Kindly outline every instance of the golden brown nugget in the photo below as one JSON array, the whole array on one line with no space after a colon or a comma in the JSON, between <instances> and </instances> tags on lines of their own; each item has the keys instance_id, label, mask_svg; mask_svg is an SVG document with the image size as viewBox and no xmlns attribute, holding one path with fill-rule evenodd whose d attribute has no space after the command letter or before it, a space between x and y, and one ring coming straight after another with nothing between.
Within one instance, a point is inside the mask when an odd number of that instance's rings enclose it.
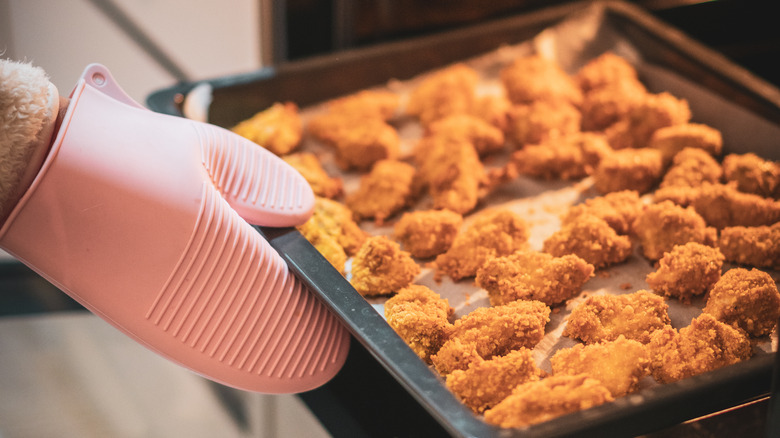
<instances>
[{"instance_id":1,"label":"golden brown nugget","mask_svg":"<svg viewBox=\"0 0 780 438\"><path fill-rule=\"evenodd\" d=\"M447 251L436 258L437 276L446 273L455 281L468 277L475 276L478 268L486 261L491 258L510 254L518 250L526 247L529 234L528 225L519 215L511 211L503 209L494 209L480 213L464 231L457 235L452 245Z\"/></svg>"},{"instance_id":2,"label":"golden brown nugget","mask_svg":"<svg viewBox=\"0 0 780 438\"><path fill-rule=\"evenodd\" d=\"M382 120L376 119L365 119L348 129L340 131L342 135L334 139L333 143L336 148L336 162L344 169L368 170L378 161L385 159L397 159L400 154L400 140L396 129Z\"/></svg>"},{"instance_id":3,"label":"golden brown nugget","mask_svg":"<svg viewBox=\"0 0 780 438\"><path fill-rule=\"evenodd\" d=\"M430 258L446 252L451 246L461 227L463 219L460 214L447 210L427 210L404 213L394 227L394 238L401 243L403 249L411 253L414 258Z\"/></svg>"},{"instance_id":4,"label":"golden brown nugget","mask_svg":"<svg viewBox=\"0 0 780 438\"><path fill-rule=\"evenodd\" d=\"M705 183L719 183L723 173L721 166L709 153L702 149L696 148L686 147L675 155L669 168L664 176L660 185L661 188L674 186L693 187L700 186Z\"/></svg>"},{"instance_id":5,"label":"golden brown nugget","mask_svg":"<svg viewBox=\"0 0 780 438\"><path fill-rule=\"evenodd\" d=\"M581 292L583 286L593 274L594 267L576 255L566 255L562 257L555 257L549 254L528 250L520 250L510 255L490 259L477 270L476 285L487 290L491 305L496 306L520 299L540 301L550 306L559 304Z\"/></svg>"},{"instance_id":6,"label":"golden brown nugget","mask_svg":"<svg viewBox=\"0 0 780 438\"><path fill-rule=\"evenodd\" d=\"M625 81L639 81L637 72L633 65L628 62L625 58L619 56L612 52L605 52L600 55L590 60L582 67L577 72L573 78L583 92L587 93L594 90L612 86Z\"/></svg>"},{"instance_id":7,"label":"golden brown nugget","mask_svg":"<svg viewBox=\"0 0 780 438\"><path fill-rule=\"evenodd\" d=\"M506 138L513 141L518 146L529 144L536 144L567 135L576 133L580 131L581 115L578 109L571 104L564 101L536 101L529 104L517 105L512 107L509 112L509 124Z\"/></svg>"},{"instance_id":8,"label":"golden brown nugget","mask_svg":"<svg viewBox=\"0 0 780 438\"><path fill-rule=\"evenodd\" d=\"M485 178L483 166L475 149L471 143L465 140L446 137L428 136L420 140L415 149L414 158L422 185L427 186L430 194L433 199L433 208L438 209L447 209L462 214L469 212L475 208L479 200L481 183Z\"/></svg>"},{"instance_id":9,"label":"golden brown nugget","mask_svg":"<svg viewBox=\"0 0 780 438\"><path fill-rule=\"evenodd\" d=\"M405 287L409 286L420 272L420 268L411 257L408 252L402 251L397 243L384 236L374 236L368 238L353 259L352 264L352 276L350 282L359 293L364 296L371 296L390 295Z\"/></svg>"},{"instance_id":10,"label":"golden brown nugget","mask_svg":"<svg viewBox=\"0 0 780 438\"><path fill-rule=\"evenodd\" d=\"M650 260L658 260L667 252L671 251L676 245L682 245L689 242L694 242L714 247L717 239L717 232L713 227L708 227L705 221L694 209L689 207L685 208L670 201L664 201L659 203L648 205L635 221L632 228L641 246L642 254Z\"/></svg>"},{"instance_id":11,"label":"golden brown nugget","mask_svg":"<svg viewBox=\"0 0 780 438\"><path fill-rule=\"evenodd\" d=\"M707 302L703 312L711 315L718 320L736 328L743 330L752 336L758 337L770 334L776 325L780 314L780 293L774 280L769 274L755 268L749 270L742 268L733 268L726 272L714 286L708 295Z\"/></svg>"},{"instance_id":12,"label":"golden brown nugget","mask_svg":"<svg viewBox=\"0 0 780 438\"><path fill-rule=\"evenodd\" d=\"M689 242L683 245L675 245L670 252L666 252L660 260L656 271L649 273L646 277L646 281L653 291L668 297L674 297L685 303L689 303L693 296L702 295L710 290L716 282L720 279L721 271L725 258L719 249L693 242Z\"/></svg>"},{"instance_id":13,"label":"golden brown nugget","mask_svg":"<svg viewBox=\"0 0 780 438\"><path fill-rule=\"evenodd\" d=\"M618 234L625 235L630 233L632 224L643 210L643 205L640 200L638 192L633 190L622 190L609 193L605 195L586 199L584 202L570 207L561 219L562 225L567 225L577 220L580 215L589 214L600 218L606 221Z\"/></svg>"},{"instance_id":14,"label":"golden brown nugget","mask_svg":"<svg viewBox=\"0 0 780 438\"><path fill-rule=\"evenodd\" d=\"M425 286L413 284L399 290L397 294L387 300L384 305L385 317L388 323L425 363L430 363L430 356L438 351L449 337L453 327L449 320L453 313L448 301L435 292Z\"/></svg>"},{"instance_id":15,"label":"golden brown nugget","mask_svg":"<svg viewBox=\"0 0 780 438\"><path fill-rule=\"evenodd\" d=\"M339 177L332 177L326 172L317 156L309 152L300 152L283 156L282 159L293 167L304 177L311 187L315 195L331 199L339 197L343 194L343 180Z\"/></svg>"},{"instance_id":16,"label":"golden brown nugget","mask_svg":"<svg viewBox=\"0 0 780 438\"><path fill-rule=\"evenodd\" d=\"M446 386L467 406L479 414L496 405L510 394L515 387L526 382L539 380L544 372L538 368L533 358L532 351L526 348L522 348L510 352L503 356L497 356L485 361L471 363L466 370L455 370L446 376Z\"/></svg>"},{"instance_id":17,"label":"golden brown nugget","mask_svg":"<svg viewBox=\"0 0 780 438\"><path fill-rule=\"evenodd\" d=\"M552 180L557 179L565 180L580 179L592 174L602 159L613 152L603 134L579 132L554 139L550 139L541 144L531 145L526 145L521 149L513 152L511 159L520 174Z\"/></svg>"},{"instance_id":18,"label":"golden brown nugget","mask_svg":"<svg viewBox=\"0 0 780 438\"><path fill-rule=\"evenodd\" d=\"M360 228L358 224L354 221L352 211L343 204L337 201L325 198L318 197L315 201L315 209L310 220L324 233L334 237L339 244L349 256L355 255L368 237L368 234Z\"/></svg>"},{"instance_id":19,"label":"golden brown nugget","mask_svg":"<svg viewBox=\"0 0 780 438\"><path fill-rule=\"evenodd\" d=\"M726 260L730 262L762 268L768 268L780 271L780 221L771 226L747 227L727 227L721 230L718 240L718 247L725 256Z\"/></svg>"},{"instance_id":20,"label":"golden brown nugget","mask_svg":"<svg viewBox=\"0 0 780 438\"><path fill-rule=\"evenodd\" d=\"M622 119L610 126L605 130L611 145L614 149L633 148L640 148L647 147L653 134L661 128L688 123L691 117L690 107L685 99L679 99L666 91L658 94L646 94L640 103L631 108L626 118Z\"/></svg>"},{"instance_id":21,"label":"golden brown nugget","mask_svg":"<svg viewBox=\"0 0 780 438\"><path fill-rule=\"evenodd\" d=\"M597 406L614 400L608 389L598 381L584 375L569 376L563 375L549 377L538 381L528 382L521 385L514 389L512 393L496 406L486 411L484 415L486 422L505 428L516 428L544 422L571 413Z\"/></svg>"},{"instance_id":22,"label":"golden brown nugget","mask_svg":"<svg viewBox=\"0 0 780 438\"><path fill-rule=\"evenodd\" d=\"M650 373L650 362L649 353L645 345L637 341L628 339L621 335L616 340L587 345L577 344L570 348L559 350L554 354L550 360L553 375L576 375L583 374L599 381L608 389L614 398L621 397L639 389L639 380Z\"/></svg>"},{"instance_id":23,"label":"golden brown nugget","mask_svg":"<svg viewBox=\"0 0 780 438\"><path fill-rule=\"evenodd\" d=\"M391 119L395 116L400 104L400 96L391 91L375 90L363 90L356 93L328 101L326 105L328 111L334 113L351 114L365 116L376 117L386 121Z\"/></svg>"},{"instance_id":24,"label":"golden brown nugget","mask_svg":"<svg viewBox=\"0 0 780 438\"><path fill-rule=\"evenodd\" d=\"M475 92L477 83L480 75L472 68L462 63L458 63L434 73L424 78L412 91L406 106L406 113L418 117L424 127L435 121L449 115L469 112L475 100Z\"/></svg>"},{"instance_id":25,"label":"golden brown nugget","mask_svg":"<svg viewBox=\"0 0 780 438\"><path fill-rule=\"evenodd\" d=\"M296 228L325 258L332 265L343 275L345 274L345 266L348 258L344 248L340 245L335 236L328 234L317 226L314 220L309 220Z\"/></svg>"},{"instance_id":26,"label":"golden brown nugget","mask_svg":"<svg viewBox=\"0 0 780 438\"><path fill-rule=\"evenodd\" d=\"M426 135L440 136L444 136L456 139L461 139L469 141L474 147L479 155L484 155L502 150L504 146L505 137L502 130L475 116L467 114L453 114L440 119L432 123L428 126Z\"/></svg>"},{"instance_id":27,"label":"golden brown nugget","mask_svg":"<svg viewBox=\"0 0 780 438\"><path fill-rule=\"evenodd\" d=\"M764 197L775 198L780 198L780 162L776 162L764 159L752 153L744 154L730 154L725 156L723 160L723 170L726 181L734 181L738 190L743 192L756 194Z\"/></svg>"},{"instance_id":28,"label":"golden brown nugget","mask_svg":"<svg viewBox=\"0 0 780 438\"><path fill-rule=\"evenodd\" d=\"M686 148L694 148L703 150L713 157L719 157L721 153L723 145L722 135L720 131L707 125L696 123L684 123L660 128L653 132L649 142L648 146L657 149L661 151L665 163L669 163L679 152Z\"/></svg>"},{"instance_id":29,"label":"golden brown nugget","mask_svg":"<svg viewBox=\"0 0 780 438\"><path fill-rule=\"evenodd\" d=\"M545 332L545 325L549 322L550 308L539 301L515 301L505 305L493 307L481 307L455 321L454 328L450 338L431 359L437 371L444 376L457 369L465 370L473 363L505 355L514 350L522 348L533 348L543 339Z\"/></svg>"},{"instance_id":30,"label":"golden brown nugget","mask_svg":"<svg viewBox=\"0 0 780 438\"><path fill-rule=\"evenodd\" d=\"M656 186L662 177L664 168L660 152L651 148L630 148L613 151L613 153L606 156L600 161L593 174L595 189L602 194L625 190L634 190L641 194L647 193Z\"/></svg>"},{"instance_id":31,"label":"golden brown nugget","mask_svg":"<svg viewBox=\"0 0 780 438\"><path fill-rule=\"evenodd\" d=\"M644 86L637 80L622 80L622 81L592 90L585 94L581 108L581 128L585 131L602 131L622 120L627 120L632 110L643 102L647 92Z\"/></svg>"},{"instance_id":32,"label":"golden brown nugget","mask_svg":"<svg viewBox=\"0 0 780 438\"><path fill-rule=\"evenodd\" d=\"M653 332L671 324L668 314L668 305L663 298L649 291L640 290L633 293L621 295L603 295L591 296L575 308L569 316L562 335L582 340L586 344L615 340L621 335L628 339L632 339L647 345Z\"/></svg>"},{"instance_id":33,"label":"golden brown nugget","mask_svg":"<svg viewBox=\"0 0 780 438\"><path fill-rule=\"evenodd\" d=\"M348 195L345 200L345 204L352 210L357 220L373 218L378 225L382 225L385 219L394 215L409 205L415 197L413 182L416 170L412 165L397 160L380 160L374 164L370 172L361 177L359 188L354 192Z\"/></svg>"},{"instance_id":34,"label":"golden brown nugget","mask_svg":"<svg viewBox=\"0 0 780 438\"><path fill-rule=\"evenodd\" d=\"M479 118L487 122L496 127L505 133L507 131L509 122L509 112L512 105L506 96L502 94L496 95L486 95L477 97L471 110L470 114Z\"/></svg>"},{"instance_id":35,"label":"golden brown nugget","mask_svg":"<svg viewBox=\"0 0 780 438\"><path fill-rule=\"evenodd\" d=\"M620 235L605 221L595 216L586 214L578 217L575 221L568 223L555 232L543 242L543 252L550 254L557 257L562 257L568 254L574 254L599 269L625 261L633 252L631 240L628 236Z\"/></svg>"},{"instance_id":36,"label":"golden brown nugget","mask_svg":"<svg viewBox=\"0 0 780 438\"><path fill-rule=\"evenodd\" d=\"M670 200L679 205L693 207L704 219L710 226L720 229L727 227L742 226L750 227L770 225L780 221L780 200L776 200L749 193L740 192L732 185L703 183L700 187L667 187L658 189L653 195L656 202Z\"/></svg>"},{"instance_id":37,"label":"golden brown nugget","mask_svg":"<svg viewBox=\"0 0 780 438\"><path fill-rule=\"evenodd\" d=\"M500 78L510 100L516 104L526 104L538 101L566 101L576 106L582 102L582 93L577 84L555 61L538 54L518 58L500 72Z\"/></svg>"},{"instance_id":38,"label":"golden brown nugget","mask_svg":"<svg viewBox=\"0 0 780 438\"><path fill-rule=\"evenodd\" d=\"M300 144L303 132L303 124L299 114L297 105L291 102L277 102L270 107L241 122L232 128L233 132L258 144L277 155L285 155L297 148Z\"/></svg>"},{"instance_id":39,"label":"golden brown nugget","mask_svg":"<svg viewBox=\"0 0 780 438\"><path fill-rule=\"evenodd\" d=\"M748 359L753 354L749 339L744 333L717 320L709 314L703 313L691 321L690 325L678 331L670 326L665 327L653 333L648 348L650 352L652 375L659 383L669 383L713 370Z\"/></svg>"}]
</instances>

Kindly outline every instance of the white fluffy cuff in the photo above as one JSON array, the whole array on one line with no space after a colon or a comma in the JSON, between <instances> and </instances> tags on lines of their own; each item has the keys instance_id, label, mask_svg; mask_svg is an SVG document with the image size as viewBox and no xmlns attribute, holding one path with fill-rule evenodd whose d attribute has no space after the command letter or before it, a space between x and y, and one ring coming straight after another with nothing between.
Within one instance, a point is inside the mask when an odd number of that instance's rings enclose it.
<instances>
[{"instance_id":1,"label":"white fluffy cuff","mask_svg":"<svg viewBox=\"0 0 780 438\"><path fill-rule=\"evenodd\" d=\"M54 128L59 106L59 96L56 87L51 83L43 70L30 64L2 59L0 63L0 225L37 174L46 155Z\"/></svg>"}]
</instances>

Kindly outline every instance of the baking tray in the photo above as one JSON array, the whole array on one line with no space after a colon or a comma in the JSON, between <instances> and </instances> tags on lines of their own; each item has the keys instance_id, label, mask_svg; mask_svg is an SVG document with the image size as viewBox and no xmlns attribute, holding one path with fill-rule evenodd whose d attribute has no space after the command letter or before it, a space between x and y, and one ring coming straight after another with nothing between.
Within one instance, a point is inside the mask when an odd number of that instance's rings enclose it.
<instances>
[{"instance_id":1,"label":"baking tray","mask_svg":"<svg viewBox=\"0 0 780 438\"><path fill-rule=\"evenodd\" d=\"M338 53L285 64L242 75L223 77L201 82L179 84L153 93L146 101L151 110L182 116L185 97L197 86L209 85L210 93L209 122L229 127L278 101L293 101L303 107L362 89L385 84L392 79L406 79L430 70L488 52L502 46L526 41L581 14L601 14L604 25L599 31L613 33L629 41L641 54L646 64L674 71L676 76L697 84L706 97L685 95L691 91L665 76L647 84L651 91L667 90L680 97L691 97L694 120L722 128L721 124L712 122L722 117L719 102L739 107L727 129L722 129L725 145L741 144L734 140L751 136L771 139L754 141L750 150L768 158L779 160L773 134L780 129L780 91L633 5L621 2L586 2L570 4L443 34ZM761 354L746 362L671 384L655 386L598 407L568 415L549 422L522 429L500 429L486 424L458 401L443 385L441 379L422 362L387 325L382 317L294 230L260 229L286 259L295 273L314 290L341 319L354 336L444 428L454 436L636 436L764 396L770 392L773 354ZM593 56L610 47L586 46L572 49L592 52Z\"/></svg>"}]
</instances>

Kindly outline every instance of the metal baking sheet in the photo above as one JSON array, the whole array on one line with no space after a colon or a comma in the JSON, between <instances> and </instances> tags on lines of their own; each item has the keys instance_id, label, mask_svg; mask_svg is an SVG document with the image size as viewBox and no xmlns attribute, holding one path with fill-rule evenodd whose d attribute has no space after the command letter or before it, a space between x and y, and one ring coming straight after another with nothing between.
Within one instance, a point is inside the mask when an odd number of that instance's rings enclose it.
<instances>
[{"instance_id":1,"label":"metal baking sheet","mask_svg":"<svg viewBox=\"0 0 780 438\"><path fill-rule=\"evenodd\" d=\"M404 80L455 61L479 62L485 54L514 47L524 50L530 45L553 56L570 72L607 48L633 59L650 91L666 91L689 100L695 121L721 128L728 153L752 151L776 160L780 152L772 143L780 134L780 91L627 3L572 4L465 30L412 41L391 44L298 62L239 76L226 77L200 83L182 84L152 94L146 103L153 110L182 116L182 101L194 87L207 85L210 92L209 122L228 127L277 101L291 100L304 107L364 88L387 85L389 80ZM442 384L440 379L408 349L381 317L381 300L368 303L293 230L263 230L271 242L287 259L290 266L318 293L385 368L454 436L493 436L638 435L768 394L774 354L762 353L746 362L672 384L650 385L639 392L598 407L524 429L504 430L488 425L461 405ZM476 295L467 304L452 302L461 314L480 302ZM575 201L577 195L561 188L562 206ZM548 356L558 339L553 332L543 355ZM551 323L558 328L567 311L557 313ZM690 315L677 315L676 326L686 325ZM519 189L533 194L533 186Z\"/></svg>"}]
</instances>

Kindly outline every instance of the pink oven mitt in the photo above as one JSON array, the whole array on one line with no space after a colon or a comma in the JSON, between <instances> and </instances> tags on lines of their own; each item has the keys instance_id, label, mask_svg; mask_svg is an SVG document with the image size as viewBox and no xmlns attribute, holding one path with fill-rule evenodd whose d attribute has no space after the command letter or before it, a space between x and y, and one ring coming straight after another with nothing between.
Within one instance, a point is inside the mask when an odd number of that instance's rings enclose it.
<instances>
[{"instance_id":1,"label":"pink oven mitt","mask_svg":"<svg viewBox=\"0 0 780 438\"><path fill-rule=\"evenodd\" d=\"M0 245L96 314L150 349L208 378L236 388L267 393L293 393L312 389L328 381L344 365L350 336L335 316L292 276L283 260L249 224L291 227L305 222L314 208L314 195L305 180L282 160L257 145L219 127L149 111L133 101L117 85L106 68L95 64L88 66L71 95L70 105L42 168L0 231Z\"/></svg>"}]
</instances>

